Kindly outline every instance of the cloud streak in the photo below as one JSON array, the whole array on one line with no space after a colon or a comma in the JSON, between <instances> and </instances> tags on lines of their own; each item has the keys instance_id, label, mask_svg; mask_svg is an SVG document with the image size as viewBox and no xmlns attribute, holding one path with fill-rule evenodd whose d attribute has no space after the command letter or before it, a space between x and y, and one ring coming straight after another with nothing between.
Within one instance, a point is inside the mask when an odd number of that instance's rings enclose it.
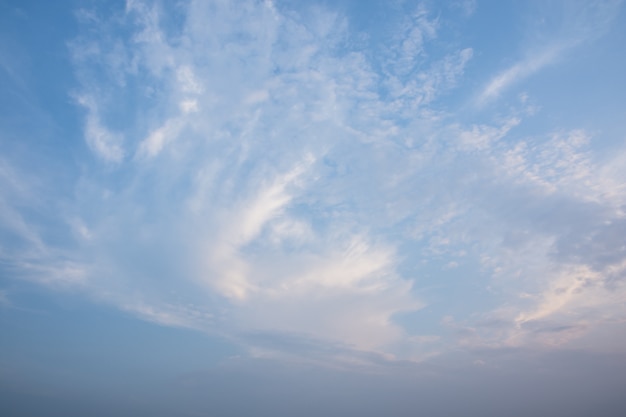
<instances>
[{"instance_id":1,"label":"cloud streak","mask_svg":"<svg viewBox=\"0 0 626 417\"><path fill-rule=\"evenodd\" d=\"M571 51L584 44L595 41L606 33L612 25L621 5L621 0L602 0L587 2L576 1L568 2L556 2L556 15L560 17L560 22L554 24L556 28L545 28L547 17L539 19L541 23L532 28L533 32L531 44L526 46L527 50L523 59L497 74L488 81L476 99L477 105L482 106L498 98L513 85L517 84L548 66L553 65Z\"/></svg>"}]
</instances>

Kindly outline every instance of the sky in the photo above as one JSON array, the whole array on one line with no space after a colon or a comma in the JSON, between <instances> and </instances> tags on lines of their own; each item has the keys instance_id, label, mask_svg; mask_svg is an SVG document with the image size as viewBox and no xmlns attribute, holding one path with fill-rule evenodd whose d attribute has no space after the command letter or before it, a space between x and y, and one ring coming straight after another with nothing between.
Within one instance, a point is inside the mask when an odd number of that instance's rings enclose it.
<instances>
[{"instance_id":1,"label":"sky","mask_svg":"<svg viewBox=\"0 0 626 417\"><path fill-rule=\"evenodd\" d=\"M626 411L626 197L626 7L621 0L480 1L273 0L61 0L53 2L0 0L0 414L9 416L319 416L623 416Z\"/></svg>"}]
</instances>

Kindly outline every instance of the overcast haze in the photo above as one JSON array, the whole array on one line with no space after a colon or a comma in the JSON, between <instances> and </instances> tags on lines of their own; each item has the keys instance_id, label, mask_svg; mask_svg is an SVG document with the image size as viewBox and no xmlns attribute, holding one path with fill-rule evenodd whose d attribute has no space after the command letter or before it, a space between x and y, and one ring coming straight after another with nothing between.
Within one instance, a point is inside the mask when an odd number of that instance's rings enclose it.
<instances>
[{"instance_id":1,"label":"overcast haze","mask_svg":"<svg viewBox=\"0 0 626 417\"><path fill-rule=\"evenodd\" d=\"M621 0L503 1L360 1L86 0L32 1L0 0L0 414L8 416L319 416L624 416L626 411L626 9Z\"/></svg>"}]
</instances>

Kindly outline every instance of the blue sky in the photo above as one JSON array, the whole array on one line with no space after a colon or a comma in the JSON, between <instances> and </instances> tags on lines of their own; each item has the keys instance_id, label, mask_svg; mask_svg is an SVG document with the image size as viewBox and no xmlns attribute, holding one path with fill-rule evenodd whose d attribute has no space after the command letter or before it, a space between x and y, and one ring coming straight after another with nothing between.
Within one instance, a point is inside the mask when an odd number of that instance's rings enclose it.
<instances>
[{"instance_id":1,"label":"blue sky","mask_svg":"<svg viewBox=\"0 0 626 417\"><path fill-rule=\"evenodd\" d=\"M111 415L240 415L347 414L438 415L573 415L623 415L626 403L620 395L626 373L626 60L626 10L622 1L287 1L4 1L0 5L0 392L5 411L24 416L50 409L50 415Z\"/></svg>"}]
</instances>

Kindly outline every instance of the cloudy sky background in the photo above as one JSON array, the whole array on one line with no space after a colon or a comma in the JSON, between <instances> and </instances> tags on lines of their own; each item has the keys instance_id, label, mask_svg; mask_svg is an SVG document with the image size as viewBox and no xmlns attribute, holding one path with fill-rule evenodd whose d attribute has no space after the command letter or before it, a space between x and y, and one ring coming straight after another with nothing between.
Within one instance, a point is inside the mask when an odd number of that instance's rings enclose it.
<instances>
[{"instance_id":1,"label":"cloudy sky background","mask_svg":"<svg viewBox=\"0 0 626 417\"><path fill-rule=\"evenodd\" d=\"M624 415L626 376L626 123L626 11L621 1L436 2L388 1L97 1L23 2L4 0L0 4L0 387L3 409L26 416L40 405L59 415L103 414L224 415L362 414L435 415Z\"/></svg>"}]
</instances>

